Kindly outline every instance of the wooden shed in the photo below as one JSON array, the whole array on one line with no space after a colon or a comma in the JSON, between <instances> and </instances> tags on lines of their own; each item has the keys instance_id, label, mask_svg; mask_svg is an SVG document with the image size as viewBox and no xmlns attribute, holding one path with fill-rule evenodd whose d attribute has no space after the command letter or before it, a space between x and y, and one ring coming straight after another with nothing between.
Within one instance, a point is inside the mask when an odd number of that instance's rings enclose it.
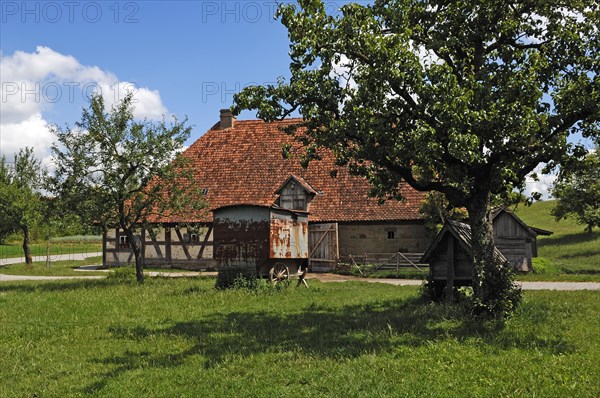
<instances>
[{"instance_id":1,"label":"wooden shed","mask_svg":"<svg viewBox=\"0 0 600 398\"><path fill-rule=\"evenodd\" d=\"M251 204L238 204L221 207L213 210L214 228L214 257L220 267L233 267L257 271L259 275L273 274L278 266L282 274L289 275L290 271L297 272L303 265L307 265L309 256L308 219L309 214L307 210L312 198L318 193L300 178L291 175L276 192L280 196L270 207Z\"/></svg>"},{"instance_id":2,"label":"wooden shed","mask_svg":"<svg viewBox=\"0 0 600 398\"><path fill-rule=\"evenodd\" d=\"M421 259L421 263L429 263L430 275L430 279L434 281L445 282L446 286L447 297L451 297L453 287L458 286L467 286L471 285L474 265L473 263L472 240L471 230L469 225L460 222L452 221L446 221L443 227ZM494 254L497 259L501 261L507 261L506 257L496 248Z\"/></svg>"},{"instance_id":3,"label":"wooden shed","mask_svg":"<svg viewBox=\"0 0 600 398\"><path fill-rule=\"evenodd\" d=\"M495 245L509 261L515 271L524 272L530 272L533 270L532 265L532 257L537 257L537 235L549 235L553 232L531 227L524 223L517 215L505 208L498 208L492 214Z\"/></svg>"}]
</instances>

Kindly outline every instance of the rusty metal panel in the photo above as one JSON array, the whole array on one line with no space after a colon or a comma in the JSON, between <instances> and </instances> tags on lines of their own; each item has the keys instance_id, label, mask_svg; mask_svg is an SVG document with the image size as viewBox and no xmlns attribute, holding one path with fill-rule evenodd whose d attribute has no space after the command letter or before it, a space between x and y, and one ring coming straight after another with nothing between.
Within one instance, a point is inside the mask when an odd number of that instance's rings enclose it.
<instances>
[{"instance_id":1,"label":"rusty metal panel","mask_svg":"<svg viewBox=\"0 0 600 398\"><path fill-rule=\"evenodd\" d=\"M272 210L270 224L270 258L275 259L304 259L308 258L308 218L306 214L300 214L282 211Z\"/></svg>"},{"instance_id":2,"label":"rusty metal panel","mask_svg":"<svg viewBox=\"0 0 600 398\"><path fill-rule=\"evenodd\" d=\"M214 212L214 258L220 266L253 267L268 259L269 253L269 209L253 206L236 206L223 209L219 209Z\"/></svg>"}]
</instances>

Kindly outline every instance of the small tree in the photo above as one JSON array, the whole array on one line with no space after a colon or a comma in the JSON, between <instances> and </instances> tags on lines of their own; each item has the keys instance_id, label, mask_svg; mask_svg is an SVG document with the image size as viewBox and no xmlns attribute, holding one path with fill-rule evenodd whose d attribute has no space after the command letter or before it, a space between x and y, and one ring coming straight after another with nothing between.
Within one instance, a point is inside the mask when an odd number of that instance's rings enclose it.
<instances>
[{"instance_id":1,"label":"small tree","mask_svg":"<svg viewBox=\"0 0 600 398\"><path fill-rule=\"evenodd\" d=\"M39 191L44 174L40 161L34 157L33 148L23 148L15 155L12 167L7 164L5 157L0 158L0 216L2 220L0 228L4 234L20 230L23 235L23 250L26 264L32 264L32 259L30 247L30 234L31 228L42 220L44 204Z\"/></svg>"},{"instance_id":2,"label":"small tree","mask_svg":"<svg viewBox=\"0 0 600 398\"><path fill-rule=\"evenodd\" d=\"M557 199L556 204L552 211L557 221L572 216L581 224L586 226L585 230L591 234L593 227L600 227L600 146L597 141L595 149L582 159L573 159L561 167L558 177L551 191L552 195Z\"/></svg>"},{"instance_id":3,"label":"small tree","mask_svg":"<svg viewBox=\"0 0 600 398\"><path fill-rule=\"evenodd\" d=\"M340 16L328 15L323 0L298 0L298 4L284 4L278 10L290 38L290 80L274 85L248 87L235 97L235 110L257 109L259 117L269 121L285 117L299 111L304 118L301 140L308 146L307 158L318 157L318 147L331 148L340 164L347 164L352 171L369 179L376 193L383 197L400 198L400 184L404 181L417 190L442 192L451 206L467 208L472 236L474 262L473 289L478 311L501 317L511 312L518 301L508 290L519 291L510 281L510 267L495 262L491 212L492 198L523 187L526 178L540 163L559 160L569 151L568 136L574 133L598 135L600 115L600 43L598 2L578 0L519 1L375 0L372 5L343 4Z\"/></svg>"},{"instance_id":4,"label":"small tree","mask_svg":"<svg viewBox=\"0 0 600 398\"><path fill-rule=\"evenodd\" d=\"M76 129L52 127L59 141L52 148L56 169L50 184L64 207L75 212L88 222L100 226L104 232L116 226L123 230L134 254L137 280L143 283L143 260L140 243L134 233L163 216L177 216L186 211L198 209L203 205L200 194L194 187L184 158L178 154L192 129L175 120L169 124L165 122L135 121L132 112L132 95L128 95L107 113L102 96L96 95L91 98L89 108L84 110L81 121L76 124Z\"/></svg>"}]
</instances>

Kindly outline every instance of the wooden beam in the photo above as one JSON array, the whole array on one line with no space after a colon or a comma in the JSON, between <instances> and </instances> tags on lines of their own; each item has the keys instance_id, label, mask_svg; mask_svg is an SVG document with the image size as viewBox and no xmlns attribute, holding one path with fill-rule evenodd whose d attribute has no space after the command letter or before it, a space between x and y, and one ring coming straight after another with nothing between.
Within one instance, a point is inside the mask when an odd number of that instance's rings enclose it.
<instances>
[{"instance_id":1,"label":"wooden beam","mask_svg":"<svg viewBox=\"0 0 600 398\"><path fill-rule=\"evenodd\" d=\"M208 240L212 232L213 227L212 224L208 227L208 228L201 247L200 248L197 259L201 259L202 258L206 245L207 247Z\"/></svg>"},{"instance_id":2,"label":"wooden beam","mask_svg":"<svg viewBox=\"0 0 600 398\"><path fill-rule=\"evenodd\" d=\"M189 253L187 246L184 241L183 237L179 228L177 227L175 227L175 231L178 238L181 243L182 248L187 259L190 260L192 259L190 254Z\"/></svg>"},{"instance_id":3,"label":"wooden beam","mask_svg":"<svg viewBox=\"0 0 600 398\"><path fill-rule=\"evenodd\" d=\"M171 228L167 227L165 229L165 243L166 241L165 247L166 255L166 259L169 265L170 265L172 261L171 242Z\"/></svg>"}]
</instances>

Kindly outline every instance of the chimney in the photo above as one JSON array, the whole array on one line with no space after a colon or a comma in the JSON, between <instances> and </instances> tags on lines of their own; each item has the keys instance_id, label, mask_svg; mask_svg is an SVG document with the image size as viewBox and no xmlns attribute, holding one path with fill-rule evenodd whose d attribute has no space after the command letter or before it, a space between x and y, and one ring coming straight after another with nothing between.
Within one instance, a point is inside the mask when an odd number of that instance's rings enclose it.
<instances>
[{"instance_id":1,"label":"chimney","mask_svg":"<svg viewBox=\"0 0 600 398\"><path fill-rule=\"evenodd\" d=\"M225 129L234 127L234 124L236 119L229 108L225 108L227 109L221 109L220 112L220 127L221 129Z\"/></svg>"}]
</instances>

